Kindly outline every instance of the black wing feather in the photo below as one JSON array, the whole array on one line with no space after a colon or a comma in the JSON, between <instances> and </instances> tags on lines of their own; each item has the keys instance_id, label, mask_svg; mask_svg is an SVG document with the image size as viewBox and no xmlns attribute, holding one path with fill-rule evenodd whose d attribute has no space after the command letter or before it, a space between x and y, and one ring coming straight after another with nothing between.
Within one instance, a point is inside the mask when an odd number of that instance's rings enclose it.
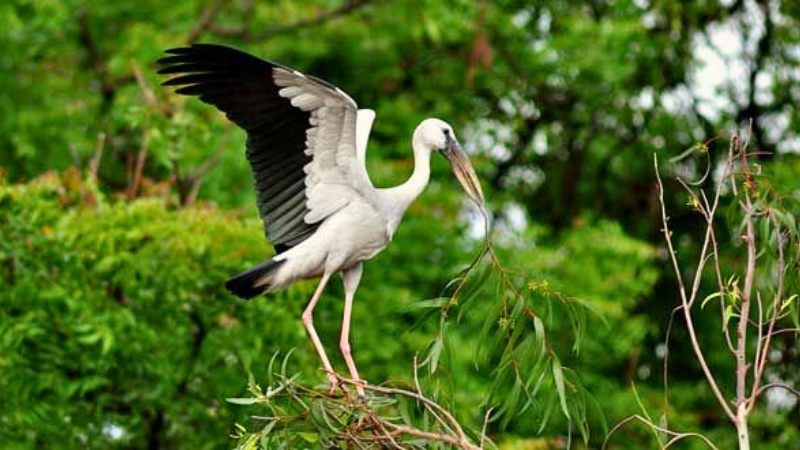
<instances>
[{"instance_id":1,"label":"black wing feather","mask_svg":"<svg viewBox=\"0 0 800 450\"><path fill-rule=\"evenodd\" d=\"M197 96L203 101L215 106L248 134L246 155L251 166L256 187L258 208L270 241L279 254L308 238L318 227L319 223L308 225L303 219L308 210L305 204L305 175L303 168L313 158L306 154L306 130L311 127L310 114L292 106L289 100L279 95L280 87L274 83L273 69L277 67L292 70L280 65L266 61L228 47L210 44L195 44L191 46L165 50L169 55L157 61L164 66L157 73L179 75L164 82L164 86L177 86L176 92L184 95ZM330 87L327 82L314 78L318 82Z\"/></svg>"}]
</instances>

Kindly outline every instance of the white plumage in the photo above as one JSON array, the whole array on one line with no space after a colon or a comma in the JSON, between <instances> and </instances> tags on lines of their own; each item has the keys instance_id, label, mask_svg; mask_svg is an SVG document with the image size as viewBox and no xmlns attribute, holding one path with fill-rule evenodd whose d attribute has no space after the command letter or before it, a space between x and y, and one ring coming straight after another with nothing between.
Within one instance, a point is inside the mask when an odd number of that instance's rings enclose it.
<instances>
[{"instance_id":1,"label":"white plumage","mask_svg":"<svg viewBox=\"0 0 800 450\"><path fill-rule=\"evenodd\" d=\"M407 208L428 184L430 173L430 155L439 151L449 160L457 177L471 198L482 205L483 199L479 183L450 126L439 119L426 119L415 130L412 140L415 162L413 174L404 184L388 189L375 189L366 170L366 147L376 112L358 108L356 102L343 91L324 81L227 47L205 44L196 44L190 47L167 50L172 55L159 60L165 66L159 73L181 75L163 84L181 86L177 93L199 96L201 100L216 106L248 133L247 156L253 170L259 209L269 239L276 248L277 256L227 281L226 287L240 297L249 298L284 287L299 279L321 277L320 283L303 315L303 321L326 370L332 389L336 386L336 377L313 325L313 310L329 278L336 273L342 273L345 289L345 305L340 346L352 378L358 380L358 372L350 353L349 327L354 295L360 280L364 261L371 259L389 244Z\"/></svg>"}]
</instances>

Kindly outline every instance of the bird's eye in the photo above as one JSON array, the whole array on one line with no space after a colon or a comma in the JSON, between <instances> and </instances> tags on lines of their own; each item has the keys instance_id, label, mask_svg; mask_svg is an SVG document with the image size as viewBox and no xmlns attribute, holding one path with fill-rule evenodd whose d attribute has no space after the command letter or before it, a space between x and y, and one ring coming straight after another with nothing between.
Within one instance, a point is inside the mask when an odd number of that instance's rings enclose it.
<instances>
[{"instance_id":1,"label":"bird's eye","mask_svg":"<svg viewBox=\"0 0 800 450\"><path fill-rule=\"evenodd\" d=\"M446 128L443 128L442 130L445 135L445 136L449 136L450 134L450 130Z\"/></svg>"}]
</instances>

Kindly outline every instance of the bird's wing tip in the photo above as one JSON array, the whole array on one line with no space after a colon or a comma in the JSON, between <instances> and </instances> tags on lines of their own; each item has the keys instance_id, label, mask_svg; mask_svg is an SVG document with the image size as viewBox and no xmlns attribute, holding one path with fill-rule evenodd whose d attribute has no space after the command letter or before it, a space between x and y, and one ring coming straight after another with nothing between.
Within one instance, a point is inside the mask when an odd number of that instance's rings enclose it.
<instances>
[{"instance_id":1,"label":"bird's wing tip","mask_svg":"<svg viewBox=\"0 0 800 450\"><path fill-rule=\"evenodd\" d=\"M192 51L194 44L191 46L177 47L166 49L164 52L168 54L175 55L179 55L187 53Z\"/></svg>"}]
</instances>

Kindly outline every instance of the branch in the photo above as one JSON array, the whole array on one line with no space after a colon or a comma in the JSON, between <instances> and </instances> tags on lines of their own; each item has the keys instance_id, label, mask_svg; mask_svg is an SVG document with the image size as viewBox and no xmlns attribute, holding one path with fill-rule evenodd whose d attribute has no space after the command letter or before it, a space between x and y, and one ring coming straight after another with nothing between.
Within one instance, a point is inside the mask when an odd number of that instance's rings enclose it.
<instances>
[{"instance_id":1,"label":"branch","mask_svg":"<svg viewBox=\"0 0 800 450\"><path fill-rule=\"evenodd\" d=\"M708 366L698 342L694 327L690 309L690 303L686 293L686 289L681 276L680 267L677 261L671 238L664 200L664 190L659 171L657 155L654 154L654 162L655 170L659 191L659 201L661 209L662 225L662 231L665 237L674 271L679 285L679 290L688 331L693 349L709 384L718 402L723 409L732 421L736 424L736 417L732 412L718 386L713 375ZM706 236L706 244L709 239L708 234Z\"/></svg>"},{"instance_id":2,"label":"branch","mask_svg":"<svg viewBox=\"0 0 800 450\"><path fill-rule=\"evenodd\" d=\"M480 448L464 440L451 437L443 434L428 432L405 426L397 425L387 421L382 421L383 424L394 429L396 434L405 434L418 437L429 440L434 440L447 443L463 449L477 449Z\"/></svg>"},{"instance_id":3,"label":"branch","mask_svg":"<svg viewBox=\"0 0 800 450\"><path fill-rule=\"evenodd\" d=\"M206 7L199 20L186 37L186 42L189 44L195 43L201 34L211 26L215 16L222 2L221 0L212 0L210 4Z\"/></svg>"},{"instance_id":4,"label":"branch","mask_svg":"<svg viewBox=\"0 0 800 450\"><path fill-rule=\"evenodd\" d=\"M772 388L782 388L790 392L796 396L800 399L800 391L797 390L785 384L781 383L769 383L764 385L758 390L757 395L761 395L763 392Z\"/></svg>"},{"instance_id":5,"label":"branch","mask_svg":"<svg viewBox=\"0 0 800 450\"><path fill-rule=\"evenodd\" d=\"M659 426L639 415L634 415L624 419L613 428L605 439L601 448L605 450L612 435L624 426L633 421L639 421L651 428L655 430L666 434L673 437L664 447L665 449L683 438L694 437L700 439L711 449L717 450L717 447L707 438L701 434L692 432L683 433L670 430Z\"/></svg>"},{"instance_id":6,"label":"branch","mask_svg":"<svg viewBox=\"0 0 800 450\"><path fill-rule=\"evenodd\" d=\"M293 32L302 29L317 26L339 17L353 12L369 4L373 0L347 0L338 8L321 13L310 19L302 20L283 26L278 26L261 33L252 34L247 26L238 29L221 26L211 22L208 23L207 27L210 32L218 36L225 37L235 37L249 42L262 41L267 40L278 35Z\"/></svg>"},{"instance_id":7,"label":"branch","mask_svg":"<svg viewBox=\"0 0 800 450\"><path fill-rule=\"evenodd\" d=\"M78 38L80 43L84 48L87 54L87 64L94 73L100 84L100 91L102 98L100 109L101 115L107 111L110 107L116 94L116 87L109 78L106 63L102 57L99 47L93 35L89 22L87 10L84 8L79 12L78 19L78 25L79 29Z\"/></svg>"},{"instance_id":8,"label":"branch","mask_svg":"<svg viewBox=\"0 0 800 450\"><path fill-rule=\"evenodd\" d=\"M254 419L269 421L262 429L250 431L238 425L234 436L241 444L264 438L280 446L292 446L298 442L297 431L310 431L318 434L321 446L327 443L338 447L346 443L346 448L418 448L422 439L434 444L457 447L462 450L478 450L482 448L472 443L452 414L435 402L425 397L418 384L415 361L415 391L370 384L362 380L349 379L332 372L336 382L334 390L312 388L296 382L301 374L288 375L286 368L291 351L283 358L279 371L272 370L278 354L274 354L269 364L268 373L269 386L263 388L255 382L253 375L249 373L247 389L252 396L245 398L230 398L228 402L241 405L259 405L269 411L268 415L250 416ZM422 413L423 428L416 428L411 411ZM480 441L494 445L485 435L485 429ZM360 393L356 397L353 387Z\"/></svg>"},{"instance_id":9,"label":"branch","mask_svg":"<svg viewBox=\"0 0 800 450\"><path fill-rule=\"evenodd\" d=\"M96 180L100 162L104 151L106 139L106 134L101 132L102 133L98 133L97 142L94 154L90 161L89 168L90 176Z\"/></svg>"},{"instance_id":10,"label":"branch","mask_svg":"<svg viewBox=\"0 0 800 450\"><path fill-rule=\"evenodd\" d=\"M760 360L756 358L756 366L754 372L754 381L749 401L748 412L752 410L757 400L760 391L759 386L764 371L768 353L774 331L774 327L779 318L785 281L785 275L786 265L784 252L784 248L786 241L778 226L777 221L773 215L771 219L778 230L777 236L778 246L778 288L773 301L773 313L769 323L768 329L760 356ZM761 338L757 344L761 344Z\"/></svg>"},{"instance_id":11,"label":"branch","mask_svg":"<svg viewBox=\"0 0 800 450\"><path fill-rule=\"evenodd\" d=\"M452 425L459 440L466 445L464 448L475 448L468 441L460 425L450 413L438 404L426 398L422 394L402 389L385 387L366 384L362 381L358 381L337 376L340 380L344 382L355 386L360 385L365 389L390 395L400 395L412 398L420 402L427 408L435 409Z\"/></svg>"},{"instance_id":12,"label":"branch","mask_svg":"<svg viewBox=\"0 0 800 450\"><path fill-rule=\"evenodd\" d=\"M135 198L139 187L141 183L141 179L147 152L148 150L149 135L147 127L142 129L140 147L136 161L133 177L128 192L128 198L131 199Z\"/></svg>"},{"instance_id":13,"label":"branch","mask_svg":"<svg viewBox=\"0 0 800 450\"><path fill-rule=\"evenodd\" d=\"M152 108L158 108L158 102L154 93L148 86L146 82L139 66L134 59L131 59L130 62L132 72L135 79L141 91L146 104Z\"/></svg>"},{"instance_id":14,"label":"branch","mask_svg":"<svg viewBox=\"0 0 800 450\"><path fill-rule=\"evenodd\" d=\"M750 195L755 189L755 184L749 170L749 162L747 158L747 143L742 144L741 140L737 134L732 137L733 148L741 159L741 166L744 176L744 201L739 204L745 216L745 224L746 228L745 235L741 237L745 241L747 252L747 259L745 271L744 289L741 296L741 309L737 333L737 341L736 357L737 361L736 378L736 404L740 408L743 403L748 400L746 397L748 364L746 359L747 345L746 338L749 316L749 311L757 259L755 239L754 213ZM746 415L752 408L750 404L742 414ZM751 128L753 123L751 119Z\"/></svg>"}]
</instances>

